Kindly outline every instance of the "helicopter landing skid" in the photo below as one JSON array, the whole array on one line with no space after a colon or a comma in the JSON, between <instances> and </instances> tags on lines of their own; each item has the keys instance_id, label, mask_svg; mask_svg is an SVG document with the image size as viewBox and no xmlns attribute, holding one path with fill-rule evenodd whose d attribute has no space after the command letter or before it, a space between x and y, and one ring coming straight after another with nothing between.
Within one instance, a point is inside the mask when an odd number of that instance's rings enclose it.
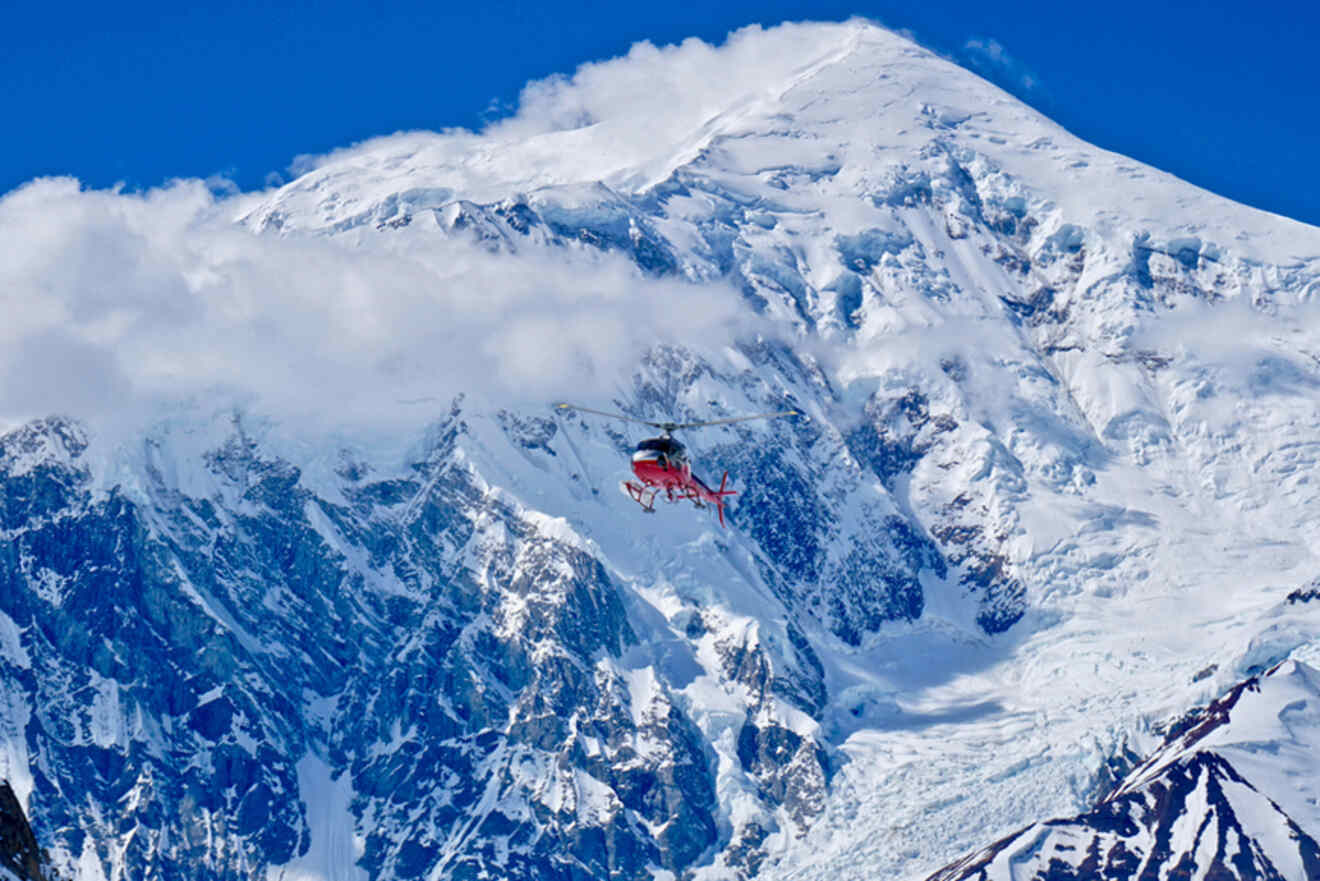
<instances>
[{"instance_id":1,"label":"helicopter landing skid","mask_svg":"<svg viewBox=\"0 0 1320 881\"><path fill-rule=\"evenodd\" d=\"M654 501L660 489L649 487L630 481L624 481L620 483L620 488L631 498L641 506L645 513L655 513Z\"/></svg>"}]
</instances>

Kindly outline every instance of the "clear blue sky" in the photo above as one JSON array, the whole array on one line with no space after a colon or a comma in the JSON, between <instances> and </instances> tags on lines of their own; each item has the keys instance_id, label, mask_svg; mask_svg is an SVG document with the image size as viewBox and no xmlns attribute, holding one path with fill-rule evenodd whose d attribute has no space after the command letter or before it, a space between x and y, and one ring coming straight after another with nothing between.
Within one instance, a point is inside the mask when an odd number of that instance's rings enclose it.
<instances>
[{"instance_id":1,"label":"clear blue sky","mask_svg":"<svg viewBox=\"0 0 1320 881\"><path fill-rule=\"evenodd\" d=\"M296 154L324 152L375 135L413 128L477 127L511 105L527 80L574 69L579 63L622 54L634 41L672 42L694 35L712 42L745 23L869 16L973 67L1091 142L1140 159L1237 200L1320 225L1320 187L1314 171L1320 152L1320 5L1309 2L1252 3L1110 0L1106 3L782 0L647 4L490 0L475 2L222 2L7 3L0 40L1 193L36 175L71 174L98 188L122 181L136 189L175 177L226 174L246 189L261 186L271 172L284 173Z\"/></svg>"}]
</instances>

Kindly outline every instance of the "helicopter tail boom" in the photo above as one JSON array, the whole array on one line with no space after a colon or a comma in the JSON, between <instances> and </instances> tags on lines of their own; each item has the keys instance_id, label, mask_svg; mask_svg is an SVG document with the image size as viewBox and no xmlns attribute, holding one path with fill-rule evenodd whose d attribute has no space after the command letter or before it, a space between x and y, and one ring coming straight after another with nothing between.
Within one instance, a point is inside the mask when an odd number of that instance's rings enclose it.
<instances>
[{"instance_id":1,"label":"helicopter tail boom","mask_svg":"<svg viewBox=\"0 0 1320 881\"><path fill-rule=\"evenodd\" d=\"M724 498L738 493L727 488L728 474L726 470L723 475L719 490L714 490L710 489L702 484L702 488L707 495L706 501L712 504L716 507L721 526L725 526L724 513Z\"/></svg>"}]
</instances>

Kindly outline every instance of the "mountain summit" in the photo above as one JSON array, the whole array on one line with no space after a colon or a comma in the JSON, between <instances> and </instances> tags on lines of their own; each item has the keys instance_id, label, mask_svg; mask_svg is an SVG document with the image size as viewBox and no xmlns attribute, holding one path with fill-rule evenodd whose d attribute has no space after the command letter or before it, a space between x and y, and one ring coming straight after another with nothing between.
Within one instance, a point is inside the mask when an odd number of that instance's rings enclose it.
<instances>
[{"instance_id":1,"label":"mountain summit","mask_svg":"<svg viewBox=\"0 0 1320 881\"><path fill-rule=\"evenodd\" d=\"M20 423L0 438L0 770L57 871L80 879L745 878L915 878L1048 816L1085 815L1158 746L1170 720L1285 660L1316 661L1318 487L1320 230L1241 206L1080 141L985 81L878 27L856 23L739 30L722 46L650 47L527 87L518 115L483 132L396 134L329 155L278 191L217 199L188 184L141 196L81 193L66 182L37 182L0 202L0 226L42 232L0 279L45 304L14 331L2 415ZM794 408L810 420L715 427L683 436L698 472L730 471L729 530L685 505L645 515L616 488L638 436L626 425L552 411L550 400L571 399L653 421L691 421ZM55 352L120 405L105 413L28 418ZM1318 840L1313 810L1288 821ZM1310 865L1293 844L1272 865Z\"/></svg>"}]
</instances>

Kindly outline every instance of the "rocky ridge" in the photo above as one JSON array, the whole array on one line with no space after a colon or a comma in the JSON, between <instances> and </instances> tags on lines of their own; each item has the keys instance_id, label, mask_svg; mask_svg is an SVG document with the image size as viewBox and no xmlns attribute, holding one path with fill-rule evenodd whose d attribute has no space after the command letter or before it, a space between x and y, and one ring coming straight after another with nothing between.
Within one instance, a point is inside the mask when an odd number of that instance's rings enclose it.
<instances>
[{"instance_id":1,"label":"rocky ridge","mask_svg":"<svg viewBox=\"0 0 1320 881\"><path fill-rule=\"evenodd\" d=\"M1090 811L1072 819L1044 821L1031 826L949 866L931 876L929 881L962 881L966 879L1132 879L1150 877L1248 879L1306 879L1320 877L1320 844L1274 799L1287 800L1307 828L1315 829L1313 748L1317 737L1320 674L1304 664L1291 662L1242 682L1221 698L1177 721L1166 734L1164 744ZM1240 771L1234 759L1263 752L1290 754L1291 761L1245 764Z\"/></svg>"}]
</instances>

